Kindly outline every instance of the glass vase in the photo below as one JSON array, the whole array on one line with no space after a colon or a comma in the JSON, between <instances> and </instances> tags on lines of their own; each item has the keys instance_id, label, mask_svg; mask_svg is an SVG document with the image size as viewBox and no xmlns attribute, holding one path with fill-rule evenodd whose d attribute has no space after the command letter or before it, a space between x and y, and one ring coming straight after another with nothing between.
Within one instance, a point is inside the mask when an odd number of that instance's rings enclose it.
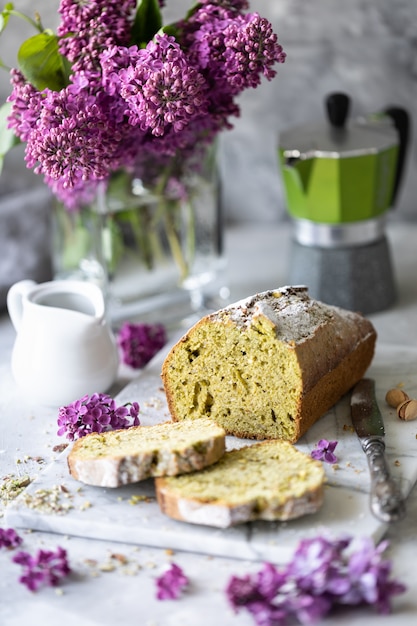
<instances>
[{"instance_id":1,"label":"glass vase","mask_svg":"<svg viewBox=\"0 0 417 626\"><path fill-rule=\"evenodd\" d=\"M105 292L109 315L113 319L154 318L157 312L159 320L186 317L189 312L201 313L218 308L227 302L228 294L225 278L225 258L223 252L223 225L219 197L219 183L217 171L215 146L213 145L181 164L180 177L170 164L156 175L139 177L124 171L116 172L108 185L99 187L95 201L74 214L67 212L62 206L57 208L54 253L55 274L57 278L68 277L91 280L99 284Z\"/></svg>"}]
</instances>

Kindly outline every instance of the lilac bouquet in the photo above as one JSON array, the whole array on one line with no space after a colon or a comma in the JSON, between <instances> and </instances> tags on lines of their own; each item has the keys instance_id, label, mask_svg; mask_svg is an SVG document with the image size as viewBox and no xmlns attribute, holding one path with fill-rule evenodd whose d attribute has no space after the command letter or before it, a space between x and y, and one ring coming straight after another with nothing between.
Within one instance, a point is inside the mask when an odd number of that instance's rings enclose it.
<instances>
[{"instance_id":1,"label":"lilac bouquet","mask_svg":"<svg viewBox=\"0 0 417 626\"><path fill-rule=\"evenodd\" d=\"M239 115L238 97L245 89L258 87L263 76L270 80L276 75L275 64L284 62L285 54L269 21L258 14L249 12L248 0L201 0L193 5L182 19L167 25L162 24L164 0L61 0L59 9L60 21L56 33L44 27L38 14L32 19L16 10L11 2L5 5L0 15L0 32L4 31L11 17L23 17L33 25L36 34L23 43L18 52L18 67L10 70L12 91L0 114L0 119L8 119L0 131L1 145L6 146L4 153L18 141L26 144L25 163L42 177L53 193L70 212L78 211L93 201L98 190L113 184L120 190L127 172L140 180L153 181L158 193L178 199L188 192L181 183L184 166L192 159L196 165L200 162L199 151L211 144L220 132L231 127L231 119Z\"/></svg>"}]
</instances>

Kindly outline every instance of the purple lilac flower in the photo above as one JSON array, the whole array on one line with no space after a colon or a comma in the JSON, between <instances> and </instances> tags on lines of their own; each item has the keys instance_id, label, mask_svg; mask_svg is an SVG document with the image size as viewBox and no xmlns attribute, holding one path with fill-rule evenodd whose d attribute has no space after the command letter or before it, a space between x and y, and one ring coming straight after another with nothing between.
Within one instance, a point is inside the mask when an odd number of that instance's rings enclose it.
<instances>
[{"instance_id":1,"label":"purple lilac flower","mask_svg":"<svg viewBox=\"0 0 417 626\"><path fill-rule=\"evenodd\" d=\"M60 52L73 63L73 71L94 71L97 67L99 54L111 45L128 45L137 0L119 0L113 3L106 0L89 0L89 2L80 2L73 0L61 0L59 11L61 15L61 21L56 32L60 38Z\"/></svg>"},{"instance_id":2,"label":"purple lilac flower","mask_svg":"<svg viewBox=\"0 0 417 626\"><path fill-rule=\"evenodd\" d=\"M287 573L305 593L327 597L331 605L342 604L354 605L365 604L374 605L378 612L385 614L389 613L391 609L391 597L404 592L407 588L397 581L388 579L391 573L391 563L382 557L388 546L386 541L375 547L371 538L364 537L354 541L351 537L332 542L322 538L302 541L295 554L293 562L288 569Z\"/></svg>"},{"instance_id":3,"label":"purple lilac flower","mask_svg":"<svg viewBox=\"0 0 417 626\"><path fill-rule=\"evenodd\" d=\"M22 538L18 535L14 529L10 528L6 529L0 527L0 548L12 549L16 547L22 543Z\"/></svg>"},{"instance_id":4,"label":"purple lilac flower","mask_svg":"<svg viewBox=\"0 0 417 626\"><path fill-rule=\"evenodd\" d=\"M8 126L13 129L17 137L24 142L28 140L35 126L41 110L42 104L42 93L38 91L29 83L25 79L19 70L11 69L11 77L12 91L7 101L12 103L12 110L8 120Z\"/></svg>"},{"instance_id":5,"label":"purple lilac flower","mask_svg":"<svg viewBox=\"0 0 417 626\"><path fill-rule=\"evenodd\" d=\"M140 408L138 402L128 403L117 408L115 401L109 395L95 393L90 398L87 394L82 398L66 406L60 407L57 422L59 427L57 434L60 436L66 435L66 438L72 441L93 432L100 433L109 430L123 429L140 425L139 414Z\"/></svg>"},{"instance_id":6,"label":"purple lilac flower","mask_svg":"<svg viewBox=\"0 0 417 626\"><path fill-rule=\"evenodd\" d=\"M383 542L376 548L370 538L355 539L347 537L331 541L321 537L311 539L301 541L290 563L280 570L270 564L265 564L263 569L257 574L231 578L226 589L226 594L232 607L237 611L244 607L252 614L258 626L280 626L294 619L303 624L315 624L327 615L334 607L342 605L373 605L380 614L388 614L391 610L391 598L407 590L403 583L390 579L391 563L382 557L387 547L387 542Z\"/></svg>"},{"instance_id":7,"label":"purple lilac flower","mask_svg":"<svg viewBox=\"0 0 417 626\"><path fill-rule=\"evenodd\" d=\"M164 134L167 126L173 126L176 132L181 132L194 116L203 116L207 113L206 83L203 76L194 68L190 66L184 53L173 37L156 35L156 39L148 44L145 53L136 57L135 63L120 71L120 94L127 104L126 112L129 123L133 126L139 126L143 132L150 130L153 135L160 136Z\"/></svg>"},{"instance_id":8,"label":"purple lilac flower","mask_svg":"<svg viewBox=\"0 0 417 626\"><path fill-rule=\"evenodd\" d=\"M191 58L196 64L204 68L210 80L217 84L216 91L220 88L234 97L248 87L256 88L260 83L260 78L263 73L269 81L277 74L271 67L276 63L283 63L286 57L269 22L255 13L244 15L236 15L232 12L225 10L218 16L216 10L212 4L200 9L193 17L194 24L198 23L198 29L188 36L185 30L189 45Z\"/></svg>"},{"instance_id":9,"label":"purple lilac flower","mask_svg":"<svg viewBox=\"0 0 417 626\"><path fill-rule=\"evenodd\" d=\"M334 452L338 442L336 441L329 441L325 439L320 439L316 445L316 449L311 452L311 457L317 460L321 460L331 464L337 463L337 458Z\"/></svg>"},{"instance_id":10,"label":"purple lilac flower","mask_svg":"<svg viewBox=\"0 0 417 626\"><path fill-rule=\"evenodd\" d=\"M249 87L256 88L260 83L260 78L262 74L269 80L275 77L276 71L271 68L277 62L284 63L286 56L282 48L278 43L276 34L273 32L271 24L257 13L253 13L235 20L230 24L225 33L224 43L225 47L224 58L225 62L224 69L225 75L236 94Z\"/></svg>"},{"instance_id":11,"label":"purple lilac flower","mask_svg":"<svg viewBox=\"0 0 417 626\"><path fill-rule=\"evenodd\" d=\"M120 137L117 127L110 128L108 117L95 96L87 90L75 85L71 85L59 92L45 90L40 116L35 127L27 140L26 153L26 160L29 167L34 167L36 173L46 175L53 179L63 181L64 186L73 187L80 181L99 180L107 178L113 165L112 157L115 144ZM109 132L113 131L113 140Z\"/></svg>"},{"instance_id":12,"label":"purple lilac flower","mask_svg":"<svg viewBox=\"0 0 417 626\"><path fill-rule=\"evenodd\" d=\"M135 67L141 58L145 58L146 54L145 50L139 50L137 46L133 45L129 47L119 46L113 45L104 50L100 56L100 62L102 74L102 84L106 92L111 96L120 93L121 84L120 73L121 69L126 69L130 66Z\"/></svg>"},{"instance_id":13,"label":"purple lilac flower","mask_svg":"<svg viewBox=\"0 0 417 626\"><path fill-rule=\"evenodd\" d=\"M41 550L33 557L28 553L23 551L18 552L13 558L13 562L17 563L23 567L23 574L18 580L23 584L31 591L37 591L42 585L57 586L62 579L71 573L67 558L67 554L65 549L58 547L56 552Z\"/></svg>"},{"instance_id":14,"label":"purple lilac flower","mask_svg":"<svg viewBox=\"0 0 417 626\"><path fill-rule=\"evenodd\" d=\"M157 598L160 600L175 599L179 598L184 588L189 584L189 580L180 567L174 563L173 563L170 568L159 577L156 579L157 589Z\"/></svg>"},{"instance_id":15,"label":"purple lilac flower","mask_svg":"<svg viewBox=\"0 0 417 626\"><path fill-rule=\"evenodd\" d=\"M239 116L240 110L234 98L247 87L255 87L259 84L262 73L270 80L275 74L271 67L275 63L284 63L285 55L269 22L260 17L257 13L242 15L239 3L226 1L222 3L204 2L187 21L181 22L181 44L186 49L190 63L198 67L203 74L209 86L209 110L213 120L217 119L221 129L230 127L229 118ZM239 5L240 11L235 10Z\"/></svg>"},{"instance_id":16,"label":"purple lilac flower","mask_svg":"<svg viewBox=\"0 0 417 626\"><path fill-rule=\"evenodd\" d=\"M122 358L123 362L133 368L138 369L144 367L151 359L166 343L166 331L162 324L142 324L125 323L118 332L117 341L122 353Z\"/></svg>"},{"instance_id":17,"label":"purple lilac flower","mask_svg":"<svg viewBox=\"0 0 417 626\"><path fill-rule=\"evenodd\" d=\"M148 160L159 161L159 169L172 164L168 161L180 154L183 163L201 142L208 144L221 130L233 127L230 120L241 113L235 98L246 87L257 87L263 74L269 80L276 74L273 65L285 61L285 56L269 22L255 13L243 14L248 7L247 0L201 1L184 19L173 25L177 40L165 34L156 36L143 50L132 44L132 30L137 0L110 1L106 0L61 0L59 11L61 19L57 32L60 52L71 62L70 84L59 92L37 91L16 69L11 72L12 84L10 126L21 140L26 142L26 164L42 176L55 195L72 211L90 202L100 181L107 183L112 173L124 167L139 177ZM160 8L166 4L160 0Z\"/></svg>"},{"instance_id":18,"label":"purple lilac flower","mask_svg":"<svg viewBox=\"0 0 417 626\"><path fill-rule=\"evenodd\" d=\"M389 614L391 610L390 598L403 592L407 589L403 584L395 580L390 580L392 565L390 561L381 559L389 544L387 541L381 542L379 546L375 549L372 541L368 538L363 538L350 557L348 563L348 573L351 584L351 588L341 596L340 602L346 604L354 604L361 601L368 604L374 604L380 614Z\"/></svg>"},{"instance_id":19,"label":"purple lilac flower","mask_svg":"<svg viewBox=\"0 0 417 626\"><path fill-rule=\"evenodd\" d=\"M245 607L253 616L257 625L262 626L274 625L283 623L284 625L287 615L287 611L284 606L273 602L275 598L280 592L286 581L285 573L279 571L271 563L266 563L261 571L253 575L247 575L242 578L233 576L230 580L226 589L226 594L230 603L235 610L239 610L240 607Z\"/></svg>"}]
</instances>

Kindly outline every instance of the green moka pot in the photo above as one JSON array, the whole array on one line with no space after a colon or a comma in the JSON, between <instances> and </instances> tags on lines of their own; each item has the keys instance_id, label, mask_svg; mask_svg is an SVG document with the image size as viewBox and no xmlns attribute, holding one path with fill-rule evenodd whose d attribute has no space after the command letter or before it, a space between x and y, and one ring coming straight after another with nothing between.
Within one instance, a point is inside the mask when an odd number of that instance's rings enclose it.
<instances>
[{"instance_id":1,"label":"green moka pot","mask_svg":"<svg viewBox=\"0 0 417 626\"><path fill-rule=\"evenodd\" d=\"M292 219L294 228L293 247L289 271L289 283L306 284L313 296L329 303L368 313L387 308L395 299L395 288L385 229L387 213L394 203L402 175L409 124L408 114L402 109L395 108L349 121L350 98L345 94L335 92L326 98L327 119L317 124L308 124L284 131L280 136L279 159L288 212Z\"/></svg>"}]
</instances>

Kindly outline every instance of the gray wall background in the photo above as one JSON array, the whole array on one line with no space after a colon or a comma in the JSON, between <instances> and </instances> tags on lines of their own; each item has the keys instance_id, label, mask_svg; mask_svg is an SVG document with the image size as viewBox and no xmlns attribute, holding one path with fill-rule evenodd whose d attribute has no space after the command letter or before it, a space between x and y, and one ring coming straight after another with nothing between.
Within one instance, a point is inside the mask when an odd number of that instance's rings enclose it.
<instances>
[{"instance_id":1,"label":"gray wall background","mask_svg":"<svg viewBox=\"0 0 417 626\"><path fill-rule=\"evenodd\" d=\"M274 0L251 0L251 11L257 11L271 21L288 56L285 64L278 66L278 75L273 82L264 81L258 89L245 92L240 99L242 113L233 130L222 136L220 155L223 175L223 200L225 214L230 221L246 220L275 222L287 218L276 154L280 131L296 125L323 117L323 102L327 93L337 90L347 91L353 99L352 115L375 111L393 104L407 108L412 117L417 118L417 0ZM49 212L48 201L41 180L25 168L22 149L18 148L8 157L0 183L0 299L1 295L1 277L11 262L5 263L5 239L24 237L25 247L31 246L29 222L32 218L38 223L44 214L46 229ZM413 134L402 191L391 215L393 219L417 220L417 138ZM14 20L12 25L0 39L0 57L10 65L14 65L18 46L25 36L31 32L20 20ZM44 26L55 27L59 0L15 0L16 8L29 12L37 10L41 14ZM167 0L166 19L182 16L193 0ZM0 101L4 101L10 91L8 73L0 72ZM19 262L25 271L23 246L19 244ZM42 239L38 227L32 231ZM47 266L47 259L43 259L43 272ZM15 225L10 232L10 219ZM24 220L25 228L18 226Z\"/></svg>"}]
</instances>

